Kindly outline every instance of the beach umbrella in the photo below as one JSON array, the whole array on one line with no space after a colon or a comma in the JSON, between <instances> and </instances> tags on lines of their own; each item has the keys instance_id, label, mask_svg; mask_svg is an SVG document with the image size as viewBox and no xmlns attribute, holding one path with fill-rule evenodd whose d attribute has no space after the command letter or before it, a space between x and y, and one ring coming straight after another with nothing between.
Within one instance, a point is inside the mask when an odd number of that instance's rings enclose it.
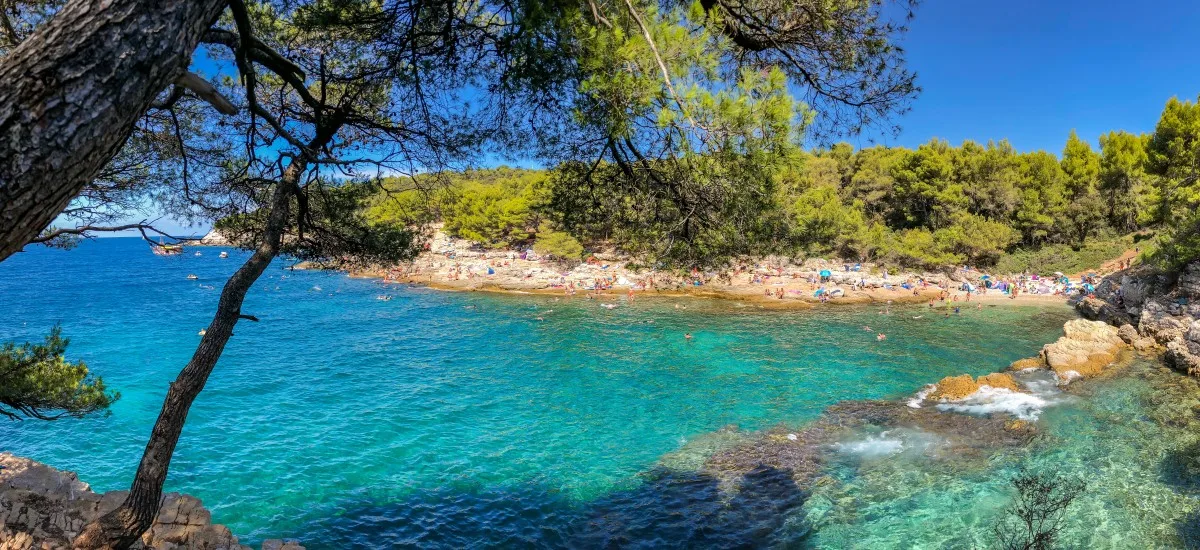
<instances>
[{"instance_id":1,"label":"beach umbrella","mask_svg":"<svg viewBox=\"0 0 1200 550\"><path fill-rule=\"evenodd\" d=\"M820 272L820 276L823 277L827 277L831 276L831 271L829 270L821 270Z\"/></svg>"},{"instance_id":2,"label":"beach umbrella","mask_svg":"<svg viewBox=\"0 0 1200 550\"><path fill-rule=\"evenodd\" d=\"M981 278L984 280L988 280L990 279L990 275L983 275Z\"/></svg>"}]
</instances>

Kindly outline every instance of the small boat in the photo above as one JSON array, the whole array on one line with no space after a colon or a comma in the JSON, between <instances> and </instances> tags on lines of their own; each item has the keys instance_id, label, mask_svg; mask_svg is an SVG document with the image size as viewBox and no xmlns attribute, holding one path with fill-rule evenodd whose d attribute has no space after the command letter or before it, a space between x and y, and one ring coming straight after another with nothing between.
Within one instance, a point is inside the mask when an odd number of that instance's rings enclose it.
<instances>
[{"instance_id":1,"label":"small boat","mask_svg":"<svg viewBox=\"0 0 1200 550\"><path fill-rule=\"evenodd\" d=\"M223 251L219 254L219 258L228 258L228 253Z\"/></svg>"},{"instance_id":2,"label":"small boat","mask_svg":"<svg viewBox=\"0 0 1200 550\"><path fill-rule=\"evenodd\" d=\"M188 274L186 278L190 280L197 280L198 278L198 276L194 274Z\"/></svg>"},{"instance_id":3,"label":"small boat","mask_svg":"<svg viewBox=\"0 0 1200 550\"><path fill-rule=\"evenodd\" d=\"M162 237L159 236L158 243L150 242L152 252L156 255L166 256L167 255L177 255L183 253L183 244L164 244Z\"/></svg>"},{"instance_id":4,"label":"small boat","mask_svg":"<svg viewBox=\"0 0 1200 550\"><path fill-rule=\"evenodd\" d=\"M194 253L195 258L196 257L201 257L202 255L202 253L198 251Z\"/></svg>"}]
</instances>

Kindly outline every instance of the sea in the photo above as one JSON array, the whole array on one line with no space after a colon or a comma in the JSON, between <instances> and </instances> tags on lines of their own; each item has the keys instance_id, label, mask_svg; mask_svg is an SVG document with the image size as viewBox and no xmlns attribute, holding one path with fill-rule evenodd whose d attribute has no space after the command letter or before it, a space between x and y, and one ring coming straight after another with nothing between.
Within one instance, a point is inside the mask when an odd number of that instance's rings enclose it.
<instances>
[{"instance_id":1,"label":"sea","mask_svg":"<svg viewBox=\"0 0 1200 550\"><path fill-rule=\"evenodd\" d=\"M1069 548L1163 548L1200 546L1200 388L1148 357L1132 357L1106 375L1061 389L1042 380L1030 393L920 412L937 415L934 429L851 423L817 450L818 470L805 476L724 478L714 456L769 433L801 433L837 407L906 402L945 375L995 373L1056 339L1074 312L1065 305L949 307L838 305L783 311L737 301L680 297L576 297L442 291L327 272L291 270L293 262L281 258L254 284L242 310L261 321L242 321L189 415L172 463L166 489L195 495L247 545L269 538L296 538L309 549L380 548L983 548L996 546L995 527L1012 511L1014 475L1037 471L1084 481L1087 489L1067 510L1059 540ZM0 342L40 341L56 324L70 340L68 352L122 395L106 415L51 421L0 421L0 449L73 471L96 491L127 489L169 383L186 364L213 314L223 282L249 255L237 249L188 247L183 255L161 257L136 237L86 240L70 251L32 247L0 263ZM947 443L955 423L1000 416L1037 429L1029 441L1007 445Z\"/></svg>"}]
</instances>

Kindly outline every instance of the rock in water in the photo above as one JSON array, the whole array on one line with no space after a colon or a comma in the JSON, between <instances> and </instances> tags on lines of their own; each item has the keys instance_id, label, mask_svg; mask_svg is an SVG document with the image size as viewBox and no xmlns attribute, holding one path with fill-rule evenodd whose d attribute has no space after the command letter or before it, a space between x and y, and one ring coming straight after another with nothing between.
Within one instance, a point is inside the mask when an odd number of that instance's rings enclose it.
<instances>
[{"instance_id":1,"label":"rock in water","mask_svg":"<svg viewBox=\"0 0 1200 550\"><path fill-rule=\"evenodd\" d=\"M1047 365L1063 380L1073 377L1068 373L1073 372L1080 376L1087 377L1097 375L1107 366L1115 361L1118 353L1125 343L1118 334L1118 329L1103 322L1077 319L1066 322L1064 326L1064 335L1055 342L1044 346L1041 355Z\"/></svg>"},{"instance_id":2,"label":"rock in water","mask_svg":"<svg viewBox=\"0 0 1200 550\"><path fill-rule=\"evenodd\" d=\"M939 400L946 399L953 400L962 399L976 392L980 386L970 375L964 374L963 375L944 378L936 384L937 388L927 397L931 400Z\"/></svg>"},{"instance_id":3,"label":"rock in water","mask_svg":"<svg viewBox=\"0 0 1200 550\"><path fill-rule=\"evenodd\" d=\"M1004 373L991 373L993 374L984 375L977 378L977 383L981 386L989 386L994 388L1007 389L1013 391L1020 391L1020 389L1011 375Z\"/></svg>"}]
</instances>

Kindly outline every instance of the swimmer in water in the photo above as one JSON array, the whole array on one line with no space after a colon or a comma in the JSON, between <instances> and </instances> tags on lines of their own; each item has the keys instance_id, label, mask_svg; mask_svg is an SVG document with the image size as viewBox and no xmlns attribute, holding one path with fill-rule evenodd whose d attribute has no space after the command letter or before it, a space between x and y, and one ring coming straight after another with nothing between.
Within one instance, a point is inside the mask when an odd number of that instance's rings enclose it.
<instances>
[{"instance_id":1,"label":"swimmer in water","mask_svg":"<svg viewBox=\"0 0 1200 550\"><path fill-rule=\"evenodd\" d=\"M862 328L865 331L870 332L873 330L868 326L864 325Z\"/></svg>"},{"instance_id":2,"label":"swimmer in water","mask_svg":"<svg viewBox=\"0 0 1200 550\"><path fill-rule=\"evenodd\" d=\"M885 334L881 333L877 334L877 341L882 341L886 340L887 336Z\"/></svg>"},{"instance_id":3,"label":"swimmer in water","mask_svg":"<svg viewBox=\"0 0 1200 550\"><path fill-rule=\"evenodd\" d=\"M684 335L685 340L690 341L692 340L692 335L689 333L685 333L685 337Z\"/></svg>"}]
</instances>

